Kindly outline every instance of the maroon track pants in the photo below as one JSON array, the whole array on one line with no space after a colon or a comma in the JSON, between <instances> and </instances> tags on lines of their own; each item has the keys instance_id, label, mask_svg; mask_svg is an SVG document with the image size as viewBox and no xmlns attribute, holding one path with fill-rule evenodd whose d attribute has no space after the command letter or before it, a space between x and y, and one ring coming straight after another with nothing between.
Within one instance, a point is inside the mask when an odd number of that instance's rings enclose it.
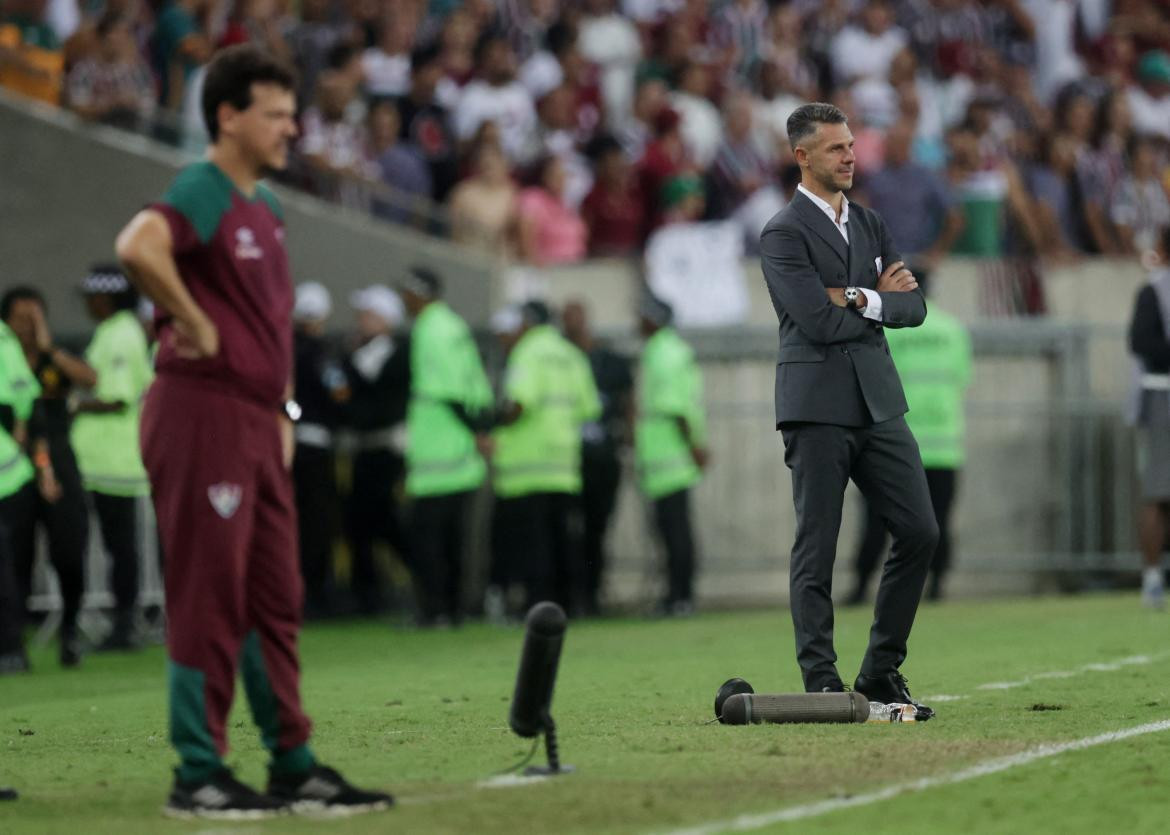
<instances>
[{"instance_id":1,"label":"maroon track pants","mask_svg":"<svg viewBox=\"0 0 1170 835\"><path fill-rule=\"evenodd\" d=\"M275 755L304 747L311 726L300 705L297 636L302 612L303 584L299 571L296 515L290 474L283 466L277 413L247 400L208 390L174 377L159 376L147 394L141 418L142 455L148 472L164 555L171 738L182 759L181 777L195 780L221 767L227 744L225 723L234 695L236 670L241 669L250 706L264 743Z\"/></svg>"}]
</instances>

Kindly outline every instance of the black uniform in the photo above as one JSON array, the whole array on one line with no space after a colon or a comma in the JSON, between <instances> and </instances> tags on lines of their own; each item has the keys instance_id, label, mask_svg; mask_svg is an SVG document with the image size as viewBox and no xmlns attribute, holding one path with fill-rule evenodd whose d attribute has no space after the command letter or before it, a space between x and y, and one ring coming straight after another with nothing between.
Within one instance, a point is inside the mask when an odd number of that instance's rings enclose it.
<instances>
[{"instance_id":1,"label":"black uniform","mask_svg":"<svg viewBox=\"0 0 1170 835\"><path fill-rule=\"evenodd\" d=\"M310 616L329 614L332 608L332 560L339 508L335 469L334 432L338 424L339 408L332 393L346 384L340 364L333 360L324 339L298 331L294 334L295 396L303 412L295 428L296 448L293 467L293 476L297 509L302 572L306 590L305 600L306 614Z\"/></svg>"},{"instance_id":2,"label":"black uniform","mask_svg":"<svg viewBox=\"0 0 1170 835\"><path fill-rule=\"evenodd\" d=\"M4 519L16 564L16 576L22 599L26 600L31 591L35 554L36 530L38 522L43 526L48 538L50 561L57 575L62 601L61 637L64 642L75 638L84 585L84 558L88 537L88 510L80 473L69 439L70 417L66 403L72 384L48 355L42 355L34 368L42 389L42 396L36 403L40 431L47 440L51 465L62 490L62 496L52 504L43 498L33 481L0 502L0 516Z\"/></svg>"},{"instance_id":3,"label":"black uniform","mask_svg":"<svg viewBox=\"0 0 1170 835\"><path fill-rule=\"evenodd\" d=\"M353 460L352 484L347 504L347 521L353 561L352 590L362 610L371 614L385 607L381 581L374 566L373 546L376 541L386 541L413 572L408 541L401 514L399 498L405 474L405 460L395 441L395 436L405 420L410 378L409 337L405 336L390 341L389 351L374 374L355 361L356 352L347 357L343 367L351 392L346 411L346 423L356 433L356 448Z\"/></svg>"},{"instance_id":4,"label":"black uniform","mask_svg":"<svg viewBox=\"0 0 1170 835\"><path fill-rule=\"evenodd\" d=\"M585 596L587 611L595 615L600 609L600 593L605 562L605 535L616 504L621 474L620 449L629 442L628 416L633 387L633 377L630 359L605 347L595 347L588 354L593 375L600 397L603 411L599 420L583 426L582 469L583 551L585 571Z\"/></svg>"}]
</instances>

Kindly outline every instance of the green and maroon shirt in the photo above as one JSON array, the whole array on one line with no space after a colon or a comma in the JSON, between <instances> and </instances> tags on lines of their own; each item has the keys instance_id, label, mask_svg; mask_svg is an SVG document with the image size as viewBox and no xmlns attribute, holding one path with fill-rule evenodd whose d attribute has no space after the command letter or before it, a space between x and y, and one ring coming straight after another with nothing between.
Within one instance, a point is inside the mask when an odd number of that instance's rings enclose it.
<instances>
[{"instance_id":1,"label":"green and maroon shirt","mask_svg":"<svg viewBox=\"0 0 1170 835\"><path fill-rule=\"evenodd\" d=\"M205 160L189 166L178 175L162 199L149 207L165 215L171 230L174 255L181 278L194 299L219 330L220 353L214 358L190 360L177 356L171 340L172 319L162 314L158 318L159 351L155 367L160 378L177 378L278 409L290 379L292 364L292 312L294 296L284 241L285 233L281 210L275 196L261 184L251 199L243 195L217 165Z\"/></svg>"}]
</instances>

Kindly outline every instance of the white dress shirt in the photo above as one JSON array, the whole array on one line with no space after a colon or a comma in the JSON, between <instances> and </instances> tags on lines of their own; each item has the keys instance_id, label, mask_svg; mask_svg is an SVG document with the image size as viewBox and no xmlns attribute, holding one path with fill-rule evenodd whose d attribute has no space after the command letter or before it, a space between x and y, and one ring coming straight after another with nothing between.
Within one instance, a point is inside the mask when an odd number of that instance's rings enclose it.
<instances>
[{"instance_id":1,"label":"white dress shirt","mask_svg":"<svg viewBox=\"0 0 1170 835\"><path fill-rule=\"evenodd\" d=\"M811 200L816 206L824 212L843 237L848 246L849 236L847 226L849 211L849 201L843 195L841 214L838 221L836 210L827 202L800 184L797 189ZM856 288L866 296L866 306L861 310L862 317L881 322L882 306L882 300L879 293L862 288Z\"/></svg>"}]
</instances>

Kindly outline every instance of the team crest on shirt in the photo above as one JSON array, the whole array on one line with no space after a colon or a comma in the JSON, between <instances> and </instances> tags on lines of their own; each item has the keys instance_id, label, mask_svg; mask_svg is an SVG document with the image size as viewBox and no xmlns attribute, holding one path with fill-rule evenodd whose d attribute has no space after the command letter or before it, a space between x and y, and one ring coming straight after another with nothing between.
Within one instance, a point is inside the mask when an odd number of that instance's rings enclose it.
<instances>
[{"instance_id":1,"label":"team crest on shirt","mask_svg":"<svg viewBox=\"0 0 1170 835\"><path fill-rule=\"evenodd\" d=\"M261 248L257 245L255 233L249 227L240 227L235 231L236 243L235 254L238 259L245 260L257 260L262 258L263 252Z\"/></svg>"},{"instance_id":2,"label":"team crest on shirt","mask_svg":"<svg viewBox=\"0 0 1170 835\"><path fill-rule=\"evenodd\" d=\"M215 511L224 519L230 519L237 511L242 499L242 489L241 485L225 482L211 485L208 489L208 498Z\"/></svg>"}]
</instances>

